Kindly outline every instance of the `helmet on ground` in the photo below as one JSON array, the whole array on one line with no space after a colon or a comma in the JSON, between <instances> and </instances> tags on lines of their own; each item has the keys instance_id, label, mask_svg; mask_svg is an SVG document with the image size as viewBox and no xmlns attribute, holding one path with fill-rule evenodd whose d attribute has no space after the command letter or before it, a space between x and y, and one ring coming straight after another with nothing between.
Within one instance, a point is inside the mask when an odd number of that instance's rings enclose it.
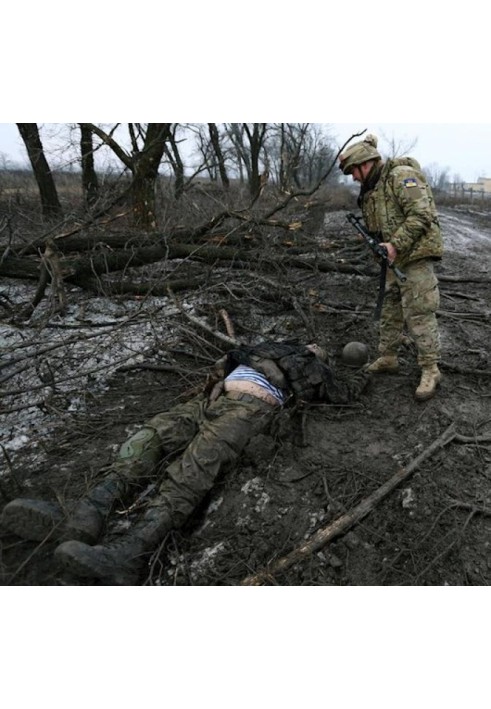
<instances>
[{"instance_id":1,"label":"helmet on ground","mask_svg":"<svg viewBox=\"0 0 491 709\"><path fill-rule=\"evenodd\" d=\"M380 160L381 156L377 149L378 138L372 134L368 134L364 140L356 143L349 147L339 158L339 167L345 175L351 174L356 166L360 165L370 160Z\"/></svg>"},{"instance_id":2,"label":"helmet on ground","mask_svg":"<svg viewBox=\"0 0 491 709\"><path fill-rule=\"evenodd\" d=\"M342 361L346 364L353 367L361 367L368 362L369 354L368 348L366 344L354 341L346 344L342 351Z\"/></svg>"}]
</instances>

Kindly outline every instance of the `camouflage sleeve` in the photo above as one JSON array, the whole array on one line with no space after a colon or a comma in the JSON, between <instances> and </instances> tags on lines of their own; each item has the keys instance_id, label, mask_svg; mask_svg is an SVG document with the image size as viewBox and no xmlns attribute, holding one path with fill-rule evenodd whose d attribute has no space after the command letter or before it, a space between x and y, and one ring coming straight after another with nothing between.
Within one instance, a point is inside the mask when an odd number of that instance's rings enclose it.
<instances>
[{"instance_id":1,"label":"camouflage sleeve","mask_svg":"<svg viewBox=\"0 0 491 709\"><path fill-rule=\"evenodd\" d=\"M408 166L395 168L390 174L389 181L389 188L393 195L393 202L389 199L387 203L387 210L393 210L404 217L403 221L391 237L390 241L396 249L399 256L403 256L410 251L417 240L430 229L433 219L430 188L423 176L419 172Z\"/></svg>"},{"instance_id":2,"label":"camouflage sleeve","mask_svg":"<svg viewBox=\"0 0 491 709\"><path fill-rule=\"evenodd\" d=\"M319 389L319 398L334 404L347 404L358 399L366 387L372 376L364 370L358 370L354 371L350 368L349 372L334 374L333 370L326 366L326 370L323 382Z\"/></svg>"}]
</instances>

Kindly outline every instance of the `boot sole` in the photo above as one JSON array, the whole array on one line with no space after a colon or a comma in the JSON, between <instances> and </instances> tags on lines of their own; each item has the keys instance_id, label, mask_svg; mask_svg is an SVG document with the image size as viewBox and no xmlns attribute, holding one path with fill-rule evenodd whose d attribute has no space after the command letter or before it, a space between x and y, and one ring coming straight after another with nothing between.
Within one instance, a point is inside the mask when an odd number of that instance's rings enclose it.
<instances>
[{"instance_id":1,"label":"boot sole","mask_svg":"<svg viewBox=\"0 0 491 709\"><path fill-rule=\"evenodd\" d=\"M40 513L36 509L32 509L24 505L20 506L10 503L4 508L1 520L2 526L12 533L24 539L39 542L50 539L57 540L61 538L63 531L63 524L64 516L61 512L58 519L48 518Z\"/></svg>"},{"instance_id":2,"label":"boot sole","mask_svg":"<svg viewBox=\"0 0 491 709\"><path fill-rule=\"evenodd\" d=\"M39 542L47 540L57 541L70 540L82 541L88 544L95 544L99 538L103 522L91 531L70 523L65 514L61 509L58 515L54 509L51 516L43 513L36 507L30 507L26 499L21 499L18 504L14 501L10 502L3 510L1 521L2 526L15 535L26 540Z\"/></svg>"},{"instance_id":3,"label":"boot sole","mask_svg":"<svg viewBox=\"0 0 491 709\"><path fill-rule=\"evenodd\" d=\"M55 560L66 570L75 575L87 578L101 578L108 575L107 569L104 571L97 567L97 560L92 557L84 561L83 554L85 553L84 544L77 541L67 541L62 544L55 550L54 555Z\"/></svg>"},{"instance_id":4,"label":"boot sole","mask_svg":"<svg viewBox=\"0 0 491 709\"><path fill-rule=\"evenodd\" d=\"M54 552L54 557L58 564L66 571L78 577L105 580L110 581L118 585L133 585L138 578L139 574L133 570L129 571L121 567L117 568L112 571L107 569L107 562L103 560L99 562L91 553L92 546L85 550L85 544L75 541L67 541L60 545ZM84 559L84 553L88 558Z\"/></svg>"}]
</instances>

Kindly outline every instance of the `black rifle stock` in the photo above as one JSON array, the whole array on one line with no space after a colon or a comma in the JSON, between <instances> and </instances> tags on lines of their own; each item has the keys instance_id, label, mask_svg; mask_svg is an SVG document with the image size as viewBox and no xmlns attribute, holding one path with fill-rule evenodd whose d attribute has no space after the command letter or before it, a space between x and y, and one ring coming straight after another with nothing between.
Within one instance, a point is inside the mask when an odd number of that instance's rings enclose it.
<instances>
[{"instance_id":1,"label":"black rifle stock","mask_svg":"<svg viewBox=\"0 0 491 709\"><path fill-rule=\"evenodd\" d=\"M389 262L387 251L385 247L380 245L378 241L367 231L361 223L361 217L357 217L352 213L347 213L347 219L364 239L373 252L384 261L385 261L387 266L393 270L396 276L401 282L405 282L408 278L398 268Z\"/></svg>"}]
</instances>

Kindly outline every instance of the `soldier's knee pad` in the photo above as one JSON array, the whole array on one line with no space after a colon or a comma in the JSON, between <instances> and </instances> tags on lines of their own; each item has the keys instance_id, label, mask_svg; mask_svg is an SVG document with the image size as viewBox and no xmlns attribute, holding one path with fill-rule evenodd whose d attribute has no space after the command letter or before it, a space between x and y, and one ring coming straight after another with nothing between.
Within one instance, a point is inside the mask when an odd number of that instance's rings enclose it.
<instances>
[{"instance_id":1,"label":"soldier's knee pad","mask_svg":"<svg viewBox=\"0 0 491 709\"><path fill-rule=\"evenodd\" d=\"M143 427L123 443L118 454L118 459L127 462L132 459L148 459L153 462L159 453L160 447L160 442L156 430L149 427Z\"/></svg>"}]
</instances>

